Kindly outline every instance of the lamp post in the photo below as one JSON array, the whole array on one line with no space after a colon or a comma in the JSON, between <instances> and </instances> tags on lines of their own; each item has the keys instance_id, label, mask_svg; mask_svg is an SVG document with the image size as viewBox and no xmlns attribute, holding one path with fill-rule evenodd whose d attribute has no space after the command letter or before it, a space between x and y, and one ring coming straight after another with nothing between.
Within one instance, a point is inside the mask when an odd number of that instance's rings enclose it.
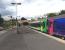
<instances>
[{"instance_id":1,"label":"lamp post","mask_svg":"<svg viewBox=\"0 0 65 50\"><path fill-rule=\"evenodd\" d=\"M17 14L17 5L21 5L21 3L11 3L11 4L16 6L16 23L17 33L19 33L18 30L18 25Z\"/></svg>"}]
</instances>

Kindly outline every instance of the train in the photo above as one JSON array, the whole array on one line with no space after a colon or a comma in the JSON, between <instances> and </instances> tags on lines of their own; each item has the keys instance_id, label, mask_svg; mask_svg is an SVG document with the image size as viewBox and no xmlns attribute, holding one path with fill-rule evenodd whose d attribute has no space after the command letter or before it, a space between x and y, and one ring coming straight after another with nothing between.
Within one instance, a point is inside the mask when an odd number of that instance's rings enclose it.
<instances>
[{"instance_id":1,"label":"train","mask_svg":"<svg viewBox=\"0 0 65 50\"><path fill-rule=\"evenodd\" d=\"M43 28L43 32L53 36L55 35L59 36L63 38L65 38L65 14L57 16L47 18L43 18L43 22L41 23L36 23L37 25L36 24L37 28L39 25L39 28L42 24ZM33 25L35 25L34 23Z\"/></svg>"},{"instance_id":2,"label":"train","mask_svg":"<svg viewBox=\"0 0 65 50\"><path fill-rule=\"evenodd\" d=\"M48 33L51 35L57 35L65 38L65 14L64 14L62 15L61 15L49 18L48 21Z\"/></svg>"}]
</instances>

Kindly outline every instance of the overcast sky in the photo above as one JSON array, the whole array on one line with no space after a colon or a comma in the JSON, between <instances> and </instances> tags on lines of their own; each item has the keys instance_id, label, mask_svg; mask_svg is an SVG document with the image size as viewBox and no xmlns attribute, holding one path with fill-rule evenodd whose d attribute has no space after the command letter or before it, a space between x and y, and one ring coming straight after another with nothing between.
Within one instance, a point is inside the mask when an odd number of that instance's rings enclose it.
<instances>
[{"instance_id":1,"label":"overcast sky","mask_svg":"<svg viewBox=\"0 0 65 50\"><path fill-rule=\"evenodd\" d=\"M10 4L11 3L17 1L15 2L19 2L23 3L19 6L18 7L18 11L17 9L18 13L17 15L22 17L23 16L30 18L29 17L37 16L41 16L47 13L54 12L59 12L61 10L65 10L65 1L63 0L7 0L3 1L5 0L0 0L0 13L5 16L8 15L15 15L15 10L16 12L15 8L16 7Z\"/></svg>"}]
</instances>

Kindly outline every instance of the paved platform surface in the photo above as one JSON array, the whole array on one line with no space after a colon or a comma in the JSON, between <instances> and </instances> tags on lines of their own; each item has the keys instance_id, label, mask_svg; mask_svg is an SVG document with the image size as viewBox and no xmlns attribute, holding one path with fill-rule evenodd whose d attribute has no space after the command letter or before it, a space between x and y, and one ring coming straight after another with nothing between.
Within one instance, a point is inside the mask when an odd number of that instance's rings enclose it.
<instances>
[{"instance_id":1,"label":"paved platform surface","mask_svg":"<svg viewBox=\"0 0 65 50\"><path fill-rule=\"evenodd\" d=\"M36 32L29 28L25 26L19 28L19 33L21 34L17 34L16 29L14 29L10 30L1 36L0 37L0 50L65 50L65 44L63 44L51 38L49 38L43 35Z\"/></svg>"}]
</instances>

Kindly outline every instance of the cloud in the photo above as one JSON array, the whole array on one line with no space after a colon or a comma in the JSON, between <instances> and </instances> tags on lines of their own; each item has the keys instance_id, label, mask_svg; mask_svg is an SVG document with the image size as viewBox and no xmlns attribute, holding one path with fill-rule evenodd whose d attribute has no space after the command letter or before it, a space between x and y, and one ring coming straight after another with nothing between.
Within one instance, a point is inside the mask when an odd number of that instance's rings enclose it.
<instances>
[{"instance_id":1,"label":"cloud","mask_svg":"<svg viewBox=\"0 0 65 50\"><path fill-rule=\"evenodd\" d=\"M37 1L38 0L24 0L24 3L27 4L31 4Z\"/></svg>"},{"instance_id":2,"label":"cloud","mask_svg":"<svg viewBox=\"0 0 65 50\"><path fill-rule=\"evenodd\" d=\"M0 0L0 14L2 14L4 16L9 15L13 15L13 11L11 11L10 9L6 9L10 7L10 2L11 4L12 0L8 0L4 1L5 0Z\"/></svg>"},{"instance_id":3,"label":"cloud","mask_svg":"<svg viewBox=\"0 0 65 50\"><path fill-rule=\"evenodd\" d=\"M2 10L1 13L3 16L9 15L13 15L13 12L9 10Z\"/></svg>"},{"instance_id":4,"label":"cloud","mask_svg":"<svg viewBox=\"0 0 65 50\"><path fill-rule=\"evenodd\" d=\"M65 0L61 0L64 1L65 1Z\"/></svg>"},{"instance_id":5,"label":"cloud","mask_svg":"<svg viewBox=\"0 0 65 50\"><path fill-rule=\"evenodd\" d=\"M43 15L47 13L55 12L59 12L60 10L65 9L65 2L61 0L24 0L21 6L21 8L19 5L18 9L19 7L18 12L19 10L18 14L22 16L38 16Z\"/></svg>"},{"instance_id":6,"label":"cloud","mask_svg":"<svg viewBox=\"0 0 65 50\"><path fill-rule=\"evenodd\" d=\"M18 11L17 9L18 14L16 15L21 16L27 16L28 17L29 16L30 17L43 15L47 13L54 12L58 12L63 9L65 9L65 1L63 0L16 0L17 2L21 2L22 3L21 6L18 6ZM4 15L15 15L15 10L16 12L15 7L16 6L14 6L9 3L14 2L16 1L10 0L5 0L7 1L1 0L0 1L0 13L2 13Z\"/></svg>"}]
</instances>

